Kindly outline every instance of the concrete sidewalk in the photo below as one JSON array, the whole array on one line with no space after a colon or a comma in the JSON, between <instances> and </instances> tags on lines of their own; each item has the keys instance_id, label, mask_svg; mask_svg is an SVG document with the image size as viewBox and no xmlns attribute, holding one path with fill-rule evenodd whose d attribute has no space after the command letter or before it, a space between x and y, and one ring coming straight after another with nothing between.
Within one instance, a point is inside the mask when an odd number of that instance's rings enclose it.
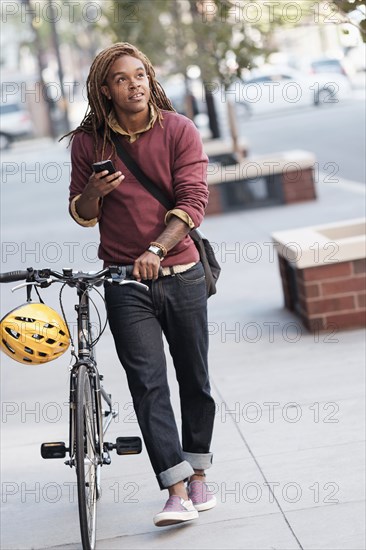
<instances>
[{"instance_id":1,"label":"concrete sidewalk","mask_svg":"<svg viewBox=\"0 0 366 550\"><path fill-rule=\"evenodd\" d=\"M272 231L345 219L364 215L364 188L356 183L352 186L318 183L319 199L315 202L250 211L205 220L204 230L219 247L223 269L217 296L210 299L211 377L217 412L213 443L214 465L207 478L218 499L217 508L200 514L199 520L186 525L156 529L151 518L162 506L166 493L159 493L146 457L137 465L131 461L123 474L104 481L110 487L124 487L125 502L114 503L115 490L104 494L99 509L98 550L159 548L232 549L334 549L355 550L364 548L364 378L364 330L358 330L310 335L290 312L283 309L277 260L272 254L270 235ZM171 368L172 400L178 415L178 395ZM61 546L67 550L76 549L79 545Z\"/></svg>"},{"instance_id":2,"label":"concrete sidewalk","mask_svg":"<svg viewBox=\"0 0 366 550\"><path fill-rule=\"evenodd\" d=\"M98 508L97 550L173 548L264 550L306 549L359 550L364 549L364 378L365 336L362 330L309 334L294 315L284 309L279 271L270 236L275 231L365 216L365 188L361 184L349 182L326 183L320 174L317 201L241 212L206 219L203 229L217 248L223 269L217 295L209 299L211 381L217 409L213 442L214 462L207 479L218 500L217 508L200 514L199 520L186 525L163 528L154 527L152 517L164 504L167 492L160 492L145 450L137 457L113 457L111 466L102 468L102 495ZM2 504L1 547L7 550L54 548L72 550L81 549L75 491L75 472L58 461L42 461L39 455L39 442L65 440L68 428L67 404L68 374L63 358L49 366L30 369L17 365L2 356L2 401L19 408L2 419L2 486L10 490ZM56 242L63 254L57 265L71 265L65 259L66 244L77 242L72 267L97 270L98 265L88 263L80 251L97 241L97 229L86 230L71 223L64 206L69 178L66 173L61 182L52 186L52 204L40 200L25 237L22 223L37 188L49 197L50 183L24 185L11 182L3 187L5 240L20 246L24 238L30 251L38 244L43 254L36 265L43 267ZM139 433L124 375L118 363L111 335L107 330L98 348L98 360L103 366L107 390L111 390L120 411L119 419L111 425L107 439ZM169 361L172 400L179 422L179 397L173 367ZM13 297L7 287L2 289L4 311L11 308L20 297ZM41 294L52 307L58 308L58 287ZM9 255L6 270L19 269L20 253ZM60 147L47 153L62 164L68 158ZM68 293L65 306L68 318L73 318L72 297ZM35 153L24 151L23 161ZM26 265L35 263L33 251L30 258ZM15 152L8 152L8 159L15 158Z\"/></svg>"}]
</instances>

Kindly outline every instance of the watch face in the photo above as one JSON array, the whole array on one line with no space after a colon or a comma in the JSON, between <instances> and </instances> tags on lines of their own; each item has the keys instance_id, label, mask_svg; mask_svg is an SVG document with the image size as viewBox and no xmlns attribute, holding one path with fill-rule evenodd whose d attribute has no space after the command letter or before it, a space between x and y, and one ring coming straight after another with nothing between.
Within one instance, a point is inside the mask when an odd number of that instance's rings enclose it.
<instances>
[{"instance_id":1,"label":"watch face","mask_svg":"<svg viewBox=\"0 0 366 550\"><path fill-rule=\"evenodd\" d=\"M159 247L155 246L150 246L148 250L159 256L161 259L163 256L163 252Z\"/></svg>"}]
</instances>

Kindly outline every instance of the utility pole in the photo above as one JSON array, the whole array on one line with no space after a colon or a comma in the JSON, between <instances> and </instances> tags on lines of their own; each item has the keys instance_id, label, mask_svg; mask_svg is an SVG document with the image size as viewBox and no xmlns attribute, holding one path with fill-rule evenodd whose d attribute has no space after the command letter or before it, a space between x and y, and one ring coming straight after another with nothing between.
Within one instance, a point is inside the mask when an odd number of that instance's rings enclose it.
<instances>
[{"instance_id":1,"label":"utility pole","mask_svg":"<svg viewBox=\"0 0 366 550\"><path fill-rule=\"evenodd\" d=\"M209 119L209 124L213 140L214 139L220 138L221 134L213 95L209 85L204 62L200 64L200 66L204 88L205 97L207 108L207 112ZM201 60L205 58L206 53L205 46L202 35L196 33L195 40L196 38L197 49ZM190 2L190 8L193 20L193 21L198 20L200 16L196 2Z\"/></svg>"},{"instance_id":2,"label":"utility pole","mask_svg":"<svg viewBox=\"0 0 366 550\"><path fill-rule=\"evenodd\" d=\"M175 39L176 43L176 56L177 72L182 73L184 77L185 89L184 107L185 115L193 121L194 121L195 112L193 104L194 99L191 91L190 84L187 74L187 65L184 58L184 53L185 40L182 32L181 19L181 7L178 2L174 1L171 6L171 13L176 31Z\"/></svg>"}]
</instances>

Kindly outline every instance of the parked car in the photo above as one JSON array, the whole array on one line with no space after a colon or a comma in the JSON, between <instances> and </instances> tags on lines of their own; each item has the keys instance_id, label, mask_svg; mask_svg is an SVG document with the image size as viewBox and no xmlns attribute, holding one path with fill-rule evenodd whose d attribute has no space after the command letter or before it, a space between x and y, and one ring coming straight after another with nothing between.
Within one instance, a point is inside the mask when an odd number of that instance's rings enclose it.
<instances>
[{"instance_id":1,"label":"parked car","mask_svg":"<svg viewBox=\"0 0 366 550\"><path fill-rule=\"evenodd\" d=\"M310 71L314 74L320 74L324 73L333 74L339 74L351 79L355 72L352 68L351 64L344 59L330 58L320 58L322 59L313 60L310 65Z\"/></svg>"},{"instance_id":2,"label":"parked car","mask_svg":"<svg viewBox=\"0 0 366 550\"><path fill-rule=\"evenodd\" d=\"M33 133L33 126L29 112L24 108L22 104L16 103L2 103L0 106L0 149L4 149L10 146L11 142L16 138L24 136L31 136Z\"/></svg>"},{"instance_id":3,"label":"parked car","mask_svg":"<svg viewBox=\"0 0 366 550\"><path fill-rule=\"evenodd\" d=\"M242 109L243 114L269 113L278 110L285 110L308 106L332 105L347 97L350 91L350 85L348 80L345 76L338 74L322 74L306 75L291 68L284 68L270 67L265 70L261 69L252 72L252 77L247 80L236 80L229 88L226 93L227 99L234 101L237 106Z\"/></svg>"}]
</instances>

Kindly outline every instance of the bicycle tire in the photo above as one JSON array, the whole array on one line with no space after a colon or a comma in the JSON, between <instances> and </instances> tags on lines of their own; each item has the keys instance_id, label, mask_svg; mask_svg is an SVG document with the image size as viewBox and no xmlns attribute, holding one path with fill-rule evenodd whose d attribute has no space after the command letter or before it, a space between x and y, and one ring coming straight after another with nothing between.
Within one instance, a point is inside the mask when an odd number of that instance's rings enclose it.
<instances>
[{"instance_id":1,"label":"bicycle tire","mask_svg":"<svg viewBox=\"0 0 366 550\"><path fill-rule=\"evenodd\" d=\"M97 475L99 456L97 438L97 429L95 415L94 393L86 365L81 365L78 369L76 399L75 422L75 452L77 481L78 503L81 535L83 550L94 550L96 538L96 510L98 494L97 485Z\"/></svg>"}]
</instances>

